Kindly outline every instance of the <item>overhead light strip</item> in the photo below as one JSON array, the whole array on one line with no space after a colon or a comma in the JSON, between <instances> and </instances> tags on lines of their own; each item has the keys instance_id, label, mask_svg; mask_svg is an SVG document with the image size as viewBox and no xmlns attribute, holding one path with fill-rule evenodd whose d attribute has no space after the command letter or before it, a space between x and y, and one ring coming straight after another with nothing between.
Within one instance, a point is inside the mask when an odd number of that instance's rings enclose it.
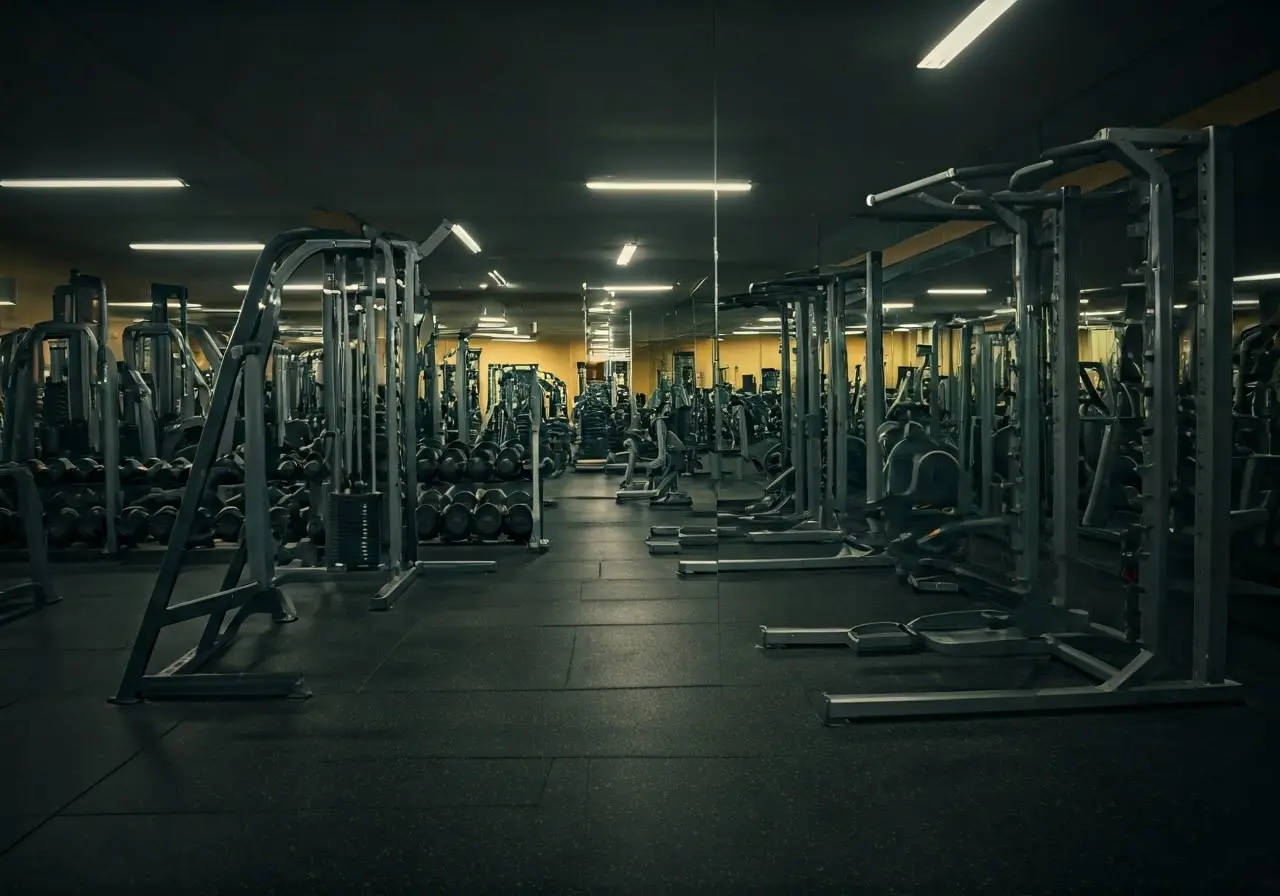
<instances>
[{"instance_id":1,"label":"overhead light strip","mask_svg":"<svg viewBox=\"0 0 1280 896\"><path fill-rule=\"evenodd\" d=\"M671 290L675 287L673 285L651 284L635 284L631 285L608 285L597 288L614 293L666 292Z\"/></svg>"},{"instance_id":2,"label":"overhead light strip","mask_svg":"<svg viewBox=\"0 0 1280 896\"><path fill-rule=\"evenodd\" d=\"M700 192L749 192L752 188L752 182L736 180L700 181L693 180L685 181L674 180L670 181L626 180L598 180L586 182L586 186L589 190L608 192L670 192L677 193Z\"/></svg>"},{"instance_id":3,"label":"overhead light strip","mask_svg":"<svg viewBox=\"0 0 1280 896\"><path fill-rule=\"evenodd\" d=\"M944 68L1014 5L1017 0L984 0L974 9L918 63L917 68L937 70Z\"/></svg>"},{"instance_id":4,"label":"overhead light strip","mask_svg":"<svg viewBox=\"0 0 1280 896\"><path fill-rule=\"evenodd\" d=\"M935 288L926 290L929 295L942 295L955 296L970 295L979 296L988 294L991 290L984 288Z\"/></svg>"},{"instance_id":5,"label":"overhead light strip","mask_svg":"<svg viewBox=\"0 0 1280 896\"><path fill-rule=\"evenodd\" d=\"M481 247L477 242L461 224L453 224L451 230L454 235L473 253L478 254L481 252Z\"/></svg>"},{"instance_id":6,"label":"overhead light strip","mask_svg":"<svg viewBox=\"0 0 1280 896\"><path fill-rule=\"evenodd\" d=\"M129 249L136 251L167 252L259 252L264 248L264 244L251 242L235 243L211 243L131 243Z\"/></svg>"},{"instance_id":7,"label":"overhead light strip","mask_svg":"<svg viewBox=\"0 0 1280 896\"><path fill-rule=\"evenodd\" d=\"M616 262L617 266L624 266L628 265L638 248L637 243L633 242L628 242L622 248Z\"/></svg>"},{"instance_id":8,"label":"overhead light strip","mask_svg":"<svg viewBox=\"0 0 1280 896\"><path fill-rule=\"evenodd\" d=\"M27 189L163 189L184 188L188 185L182 180L174 178L34 178L32 179L0 179L0 188Z\"/></svg>"}]
</instances>

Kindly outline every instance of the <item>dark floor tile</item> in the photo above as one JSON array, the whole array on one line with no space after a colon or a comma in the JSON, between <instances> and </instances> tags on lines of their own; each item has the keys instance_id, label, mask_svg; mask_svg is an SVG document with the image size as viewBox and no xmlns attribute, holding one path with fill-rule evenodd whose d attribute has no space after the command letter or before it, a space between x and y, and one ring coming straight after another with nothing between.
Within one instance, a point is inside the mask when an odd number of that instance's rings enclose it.
<instances>
[{"instance_id":1,"label":"dark floor tile","mask_svg":"<svg viewBox=\"0 0 1280 896\"><path fill-rule=\"evenodd\" d=\"M57 699L39 698L24 699L0 714L0 814L13 815L50 814L61 808L147 746L167 734L182 717L184 709L172 706L111 706L102 697Z\"/></svg>"},{"instance_id":2,"label":"dark floor tile","mask_svg":"<svg viewBox=\"0 0 1280 896\"><path fill-rule=\"evenodd\" d=\"M63 650L9 649L0 651L0 681L6 682L2 687L16 696L67 697L93 695L104 700L116 692L129 652L125 650Z\"/></svg>"},{"instance_id":3,"label":"dark floor tile","mask_svg":"<svg viewBox=\"0 0 1280 896\"><path fill-rule=\"evenodd\" d=\"M186 741L161 741L138 755L67 808L63 814L136 814L202 812L281 812L347 809L361 812L391 809L428 809L444 807L533 807L539 804L551 766L551 759L449 759L389 756L332 761L296 755L286 762L249 748L229 749L223 744Z\"/></svg>"},{"instance_id":4,"label":"dark floor tile","mask_svg":"<svg viewBox=\"0 0 1280 896\"><path fill-rule=\"evenodd\" d=\"M49 816L43 815L12 815L0 814L0 856L22 838L37 828ZM0 864L0 872L4 866Z\"/></svg>"},{"instance_id":5,"label":"dark floor tile","mask_svg":"<svg viewBox=\"0 0 1280 896\"><path fill-rule=\"evenodd\" d=\"M718 631L714 625L692 625L688 626L616 626L580 629L569 680L570 688L631 688L718 685Z\"/></svg>"},{"instance_id":6,"label":"dark floor tile","mask_svg":"<svg viewBox=\"0 0 1280 896\"><path fill-rule=\"evenodd\" d=\"M588 542L582 545L578 550L583 558L588 558L604 561L606 570L612 563L619 561L649 561L651 556L645 541L647 530L642 530L633 540L600 542L596 543ZM606 571L605 578L609 577Z\"/></svg>"},{"instance_id":7,"label":"dark floor tile","mask_svg":"<svg viewBox=\"0 0 1280 896\"><path fill-rule=\"evenodd\" d=\"M591 762L589 801L591 846L585 876L588 889L630 889L641 881L648 888L670 892L731 892L782 891L810 878L807 863L809 824L804 804L814 789L803 764L794 760L726 759L596 759Z\"/></svg>"},{"instance_id":8,"label":"dark floor tile","mask_svg":"<svg viewBox=\"0 0 1280 896\"><path fill-rule=\"evenodd\" d=\"M70 650L119 650L131 645L137 633L145 604L145 597L126 600L88 600L69 597L41 611L12 622L0 629L0 650L15 649L31 649L47 651Z\"/></svg>"},{"instance_id":9,"label":"dark floor tile","mask_svg":"<svg viewBox=\"0 0 1280 896\"><path fill-rule=\"evenodd\" d=\"M581 599L585 601L642 600L705 599L715 598L718 594L717 583L712 579L681 579L677 577L667 578L658 578L588 582L581 584Z\"/></svg>"},{"instance_id":10,"label":"dark floor tile","mask_svg":"<svg viewBox=\"0 0 1280 896\"><path fill-rule=\"evenodd\" d=\"M424 624L403 641L368 679L364 689L371 691L455 690L464 691L493 690L551 689L564 687L569 673L576 632L567 628L486 628L464 627L448 629Z\"/></svg>"},{"instance_id":11,"label":"dark floor tile","mask_svg":"<svg viewBox=\"0 0 1280 896\"><path fill-rule=\"evenodd\" d=\"M719 607L714 599L691 600L615 601L570 601L537 599L508 605L468 607L441 607L423 615L423 624L442 627L492 627L673 624L715 623Z\"/></svg>"},{"instance_id":12,"label":"dark floor tile","mask_svg":"<svg viewBox=\"0 0 1280 896\"><path fill-rule=\"evenodd\" d=\"M510 564L502 569L496 578L498 583L505 585L510 581L517 584L549 582L559 584L575 581L595 580L599 578L600 561L575 558L574 562L533 562L522 564Z\"/></svg>"},{"instance_id":13,"label":"dark floor tile","mask_svg":"<svg viewBox=\"0 0 1280 896\"><path fill-rule=\"evenodd\" d=\"M270 704L212 704L193 707L187 721L170 735L173 743L225 743L230 748L250 747L287 762L293 754L328 760L388 756L463 757L626 756L756 756L808 750L815 739L834 734L836 744L843 743L846 731L821 729L800 688L694 688L399 693L317 696L310 700Z\"/></svg>"},{"instance_id":14,"label":"dark floor tile","mask_svg":"<svg viewBox=\"0 0 1280 896\"><path fill-rule=\"evenodd\" d=\"M353 818L349 811L246 814L187 814L59 817L50 821L0 859L0 877L21 893L179 893L216 894L250 889L256 893L340 893L507 892L517 888L578 893L585 839L577 813L523 809L451 809L423 811L386 810ZM76 861L66 861L68 843L75 843Z\"/></svg>"},{"instance_id":15,"label":"dark floor tile","mask_svg":"<svg viewBox=\"0 0 1280 896\"><path fill-rule=\"evenodd\" d=\"M676 558L669 556L655 556L640 560L604 560L601 564L601 580L641 580L668 579L673 581L678 579Z\"/></svg>"},{"instance_id":16,"label":"dark floor tile","mask_svg":"<svg viewBox=\"0 0 1280 896\"><path fill-rule=\"evenodd\" d=\"M606 601L581 601L576 608L577 625L588 626L606 626L715 624L718 616L718 602L713 599L676 599L672 600Z\"/></svg>"}]
</instances>

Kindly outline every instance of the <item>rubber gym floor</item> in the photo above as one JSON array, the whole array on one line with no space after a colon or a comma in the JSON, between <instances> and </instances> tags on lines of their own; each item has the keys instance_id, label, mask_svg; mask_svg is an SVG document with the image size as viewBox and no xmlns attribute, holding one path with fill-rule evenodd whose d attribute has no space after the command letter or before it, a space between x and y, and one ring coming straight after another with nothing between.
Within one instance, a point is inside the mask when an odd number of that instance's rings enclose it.
<instances>
[{"instance_id":1,"label":"rubber gym floor","mask_svg":"<svg viewBox=\"0 0 1280 896\"><path fill-rule=\"evenodd\" d=\"M496 575L426 577L389 613L368 613L362 592L292 588L302 619L289 627L248 629L224 663L228 668L303 670L315 695L307 701L109 705L155 572L141 567L59 567L64 602L0 629L0 891L19 893L687 892L1014 893L1089 892L1280 893L1272 812L1280 794L1275 755L1280 666L1271 607L1241 605L1232 622L1233 673L1250 686L1245 706L821 726L813 706L817 693L1036 684L1045 664L949 664L928 655L857 660L851 652L765 652L755 647L758 624L827 625L902 618L954 605L954 595L913 596L884 572L734 575L679 581L673 557L649 557L643 542L649 525L673 521L673 513L613 503L614 477L578 474L554 483L560 506L547 512L551 552L537 558L512 548L481 548L501 564ZM185 593L211 590L220 569L193 565L182 579ZM162 663L194 643L189 628L162 641ZM694 483L699 507L715 506L708 487Z\"/></svg>"}]
</instances>

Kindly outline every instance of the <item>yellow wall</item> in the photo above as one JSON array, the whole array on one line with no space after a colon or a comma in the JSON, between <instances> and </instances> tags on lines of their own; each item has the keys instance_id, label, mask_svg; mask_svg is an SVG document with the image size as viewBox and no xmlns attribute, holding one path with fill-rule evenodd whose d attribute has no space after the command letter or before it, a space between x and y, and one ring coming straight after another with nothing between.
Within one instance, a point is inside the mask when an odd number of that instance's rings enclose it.
<instances>
[{"instance_id":1,"label":"yellow wall","mask_svg":"<svg viewBox=\"0 0 1280 896\"><path fill-rule=\"evenodd\" d=\"M583 346L581 341L539 339L528 343L478 338L473 338L471 348L480 350L480 377L481 407L488 407L488 366L495 364L536 364L541 370L554 374L564 381L568 389L570 406L578 392L577 362L583 358Z\"/></svg>"}]
</instances>

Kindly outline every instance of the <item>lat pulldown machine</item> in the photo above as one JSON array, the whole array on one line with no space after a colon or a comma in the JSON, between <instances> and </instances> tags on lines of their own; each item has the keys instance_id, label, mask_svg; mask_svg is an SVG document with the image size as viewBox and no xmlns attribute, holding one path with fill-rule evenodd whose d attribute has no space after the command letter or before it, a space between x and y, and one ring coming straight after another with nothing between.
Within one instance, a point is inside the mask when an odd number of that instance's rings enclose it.
<instances>
[{"instance_id":1,"label":"lat pulldown machine","mask_svg":"<svg viewBox=\"0 0 1280 896\"><path fill-rule=\"evenodd\" d=\"M416 268L452 231L447 220L423 244L384 238L366 226L360 237L343 232L309 229L289 231L272 238L259 257L223 359L174 529L115 700L121 702L160 698L308 696L309 692L299 673L237 673L200 671L224 653L249 615L268 614L275 623L293 622L298 614L282 587L295 582L381 583L369 608L389 610L406 587L424 571L488 572L497 566L491 561L418 561L414 504L417 498L416 447L419 378L415 303L420 296ZM310 257L324 256L324 399L326 406L329 480L320 490L327 507L325 567L276 569L277 547L271 531L267 491L268 442L264 398L266 371L278 324L281 292L289 279ZM234 412L234 397L243 393L245 431L244 520L241 537L218 592L171 604L202 492L207 488L222 432ZM161 630L178 622L206 619L198 645L159 672L147 673ZM360 313L348 302L347 261L361 260L365 277ZM385 433L373 433L378 370L386 378ZM381 308L377 304L379 264L385 283ZM364 417L369 426L367 446L357 422ZM356 472L366 487L354 487ZM535 478L534 508L540 499ZM359 332L350 329L355 316Z\"/></svg>"}]
</instances>

